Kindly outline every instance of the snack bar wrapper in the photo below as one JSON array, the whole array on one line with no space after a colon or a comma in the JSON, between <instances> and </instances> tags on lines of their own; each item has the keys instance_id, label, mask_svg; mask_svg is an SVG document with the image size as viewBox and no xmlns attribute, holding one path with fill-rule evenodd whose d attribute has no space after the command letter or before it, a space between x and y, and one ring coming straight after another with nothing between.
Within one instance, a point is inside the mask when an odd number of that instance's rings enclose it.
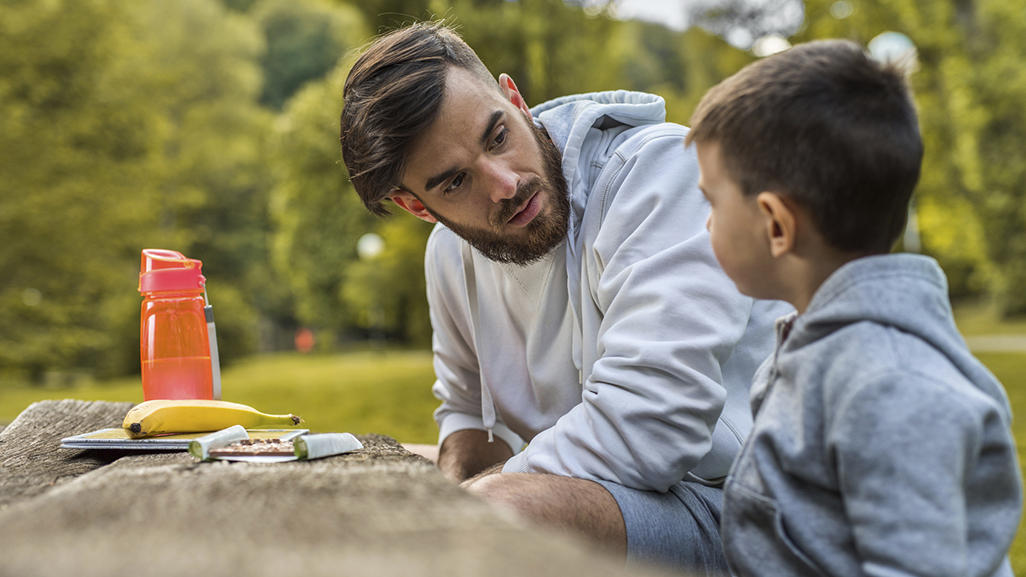
<instances>
[{"instance_id":1,"label":"snack bar wrapper","mask_svg":"<svg viewBox=\"0 0 1026 577\"><path fill-rule=\"evenodd\" d=\"M196 458L203 460L211 460L209 453L211 449L215 450L230 445L231 443L250 438L245 428L239 424L233 426L201 437L190 442L189 447L189 453Z\"/></svg>"},{"instance_id":2,"label":"snack bar wrapper","mask_svg":"<svg viewBox=\"0 0 1026 577\"><path fill-rule=\"evenodd\" d=\"M295 456L299 459L304 459L308 460L351 452L363 448L362 443L353 435L349 433L325 433L323 434L310 434L304 435L294 440Z\"/></svg>"}]
</instances>

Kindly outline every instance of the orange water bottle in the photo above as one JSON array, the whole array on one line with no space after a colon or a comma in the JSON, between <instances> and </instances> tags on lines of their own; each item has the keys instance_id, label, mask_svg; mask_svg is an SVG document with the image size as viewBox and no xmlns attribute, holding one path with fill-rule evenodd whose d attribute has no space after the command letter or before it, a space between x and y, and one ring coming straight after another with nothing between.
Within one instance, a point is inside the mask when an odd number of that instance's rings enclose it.
<instances>
[{"instance_id":1,"label":"orange water bottle","mask_svg":"<svg viewBox=\"0 0 1026 577\"><path fill-rule=\"evenodd\" d=\"M214 399L210 338L204 313L205 297L205 278L201 273L202 261L188 258L179 252L161 249L143 249L138 291L144 295L141 310L141 370L144 399Z\"/></svg>"}]
</instances>

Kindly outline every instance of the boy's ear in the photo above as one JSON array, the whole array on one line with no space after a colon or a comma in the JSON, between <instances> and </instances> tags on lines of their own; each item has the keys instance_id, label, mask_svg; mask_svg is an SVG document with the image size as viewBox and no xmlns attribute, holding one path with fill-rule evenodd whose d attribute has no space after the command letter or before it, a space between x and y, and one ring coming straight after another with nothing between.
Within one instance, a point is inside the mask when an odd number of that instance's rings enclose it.
<instances>
[{"instance_id":1,"label":"boy's ear","mask_svg":"<svg viewBox=\"0 0 1026 577\"><path fill-rule=\"evenodd\" d=\"M519 109L526 115L529 120L532 118L530 110L511 77L505 73L499 74L499 81L500 87L504 95Z\"/></svg>"},{"instance_id":2,"label":"boy's ear","mask_svg":"<svg viewBox=\"0 0 1026 577\"><path fill-rule=\"evenodd\" d=\"M427 210L425 206L416 196L409 192L400 189L396 189L388 196L392 201L402 209L425 222L436 223L437 219Z\"/></svg>"},{"instance_id":3,"label":"boy's ear","mask_svg":"<svg viewBox=\"0 0 1026 577\"><path fill-rule=\"evenodd\" d=\"M772 192L762 192L757 195L756 200L759 210L763 217L764 225L772 256L776 258L793 251L796 244L797 223L797 214L784 200L779 194Z\"/></svg>"}]
</instances>

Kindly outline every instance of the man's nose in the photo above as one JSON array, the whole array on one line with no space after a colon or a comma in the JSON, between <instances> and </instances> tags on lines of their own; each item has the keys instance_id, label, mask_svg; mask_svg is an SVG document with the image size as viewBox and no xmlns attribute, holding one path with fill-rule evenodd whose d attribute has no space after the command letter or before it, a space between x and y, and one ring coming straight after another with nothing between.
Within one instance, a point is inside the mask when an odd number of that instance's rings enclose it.
<instances>
[{"instance_id":1,"label":"man's nose","mask_svg":"<svg viewBox=\"0 0 1026 577\"><path fill-rule=\"evenodd\" d=\"M519 180L519 175L507 165L501 162L492 162L487 164L486 169L488 180L487 182L490 200L494 203L499 203L503 200L509 199L516 196Z\"/></svg>"}]
</instances>

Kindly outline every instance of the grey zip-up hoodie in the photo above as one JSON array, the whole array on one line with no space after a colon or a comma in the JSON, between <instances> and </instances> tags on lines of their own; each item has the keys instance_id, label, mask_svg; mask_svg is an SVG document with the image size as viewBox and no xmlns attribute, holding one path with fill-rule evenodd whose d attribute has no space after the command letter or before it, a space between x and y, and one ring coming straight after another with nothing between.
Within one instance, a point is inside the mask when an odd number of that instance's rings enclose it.
<instances>
[{"instance_id":1,"label":"grey zip-up hoodie","mask_svg":"<svg viewBox=\"0 0 1026 577\"><path fill-rule=\"evenodd\" d=\"M868 257L845 264L823 283L804 314L779 320L776 354L758 371L752 390L752 406L756 416L752 434L732 468L725 490L722 530L727 558L735 575L928 576L1011 576L1007 552L1017 528L1022 502L1020 477L1010 425L1011 413L1003 387L970 353L953 322L944 275L933 259L905 254Z\"/></svg>"}]
</instances>

